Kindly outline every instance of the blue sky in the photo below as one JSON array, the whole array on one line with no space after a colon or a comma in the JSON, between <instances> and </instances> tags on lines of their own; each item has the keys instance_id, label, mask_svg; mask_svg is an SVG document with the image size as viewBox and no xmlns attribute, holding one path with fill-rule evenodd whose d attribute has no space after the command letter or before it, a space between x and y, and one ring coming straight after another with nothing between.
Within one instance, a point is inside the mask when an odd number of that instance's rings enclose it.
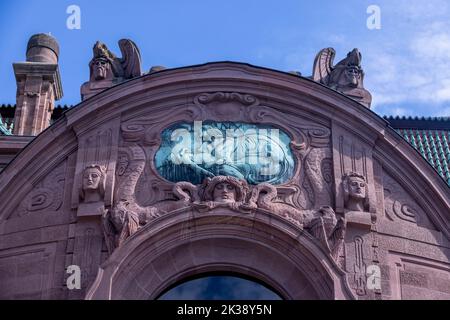
<instances>
[{"instance_id":1,"label":"blue sky","mask_svg":"<svg viewBox=\"0 0 450 320\"><path fill-rule=\"evenodd\" d=\"M29 0L0 1L0 103L14 103L16 90L12 63L25 60L26 43L32 34L49 31L60 43L60 67L64 92L61 104L75 104L80 101L79 88L89 77L88 63L92 56L92 47L97 39L103 42L120 57L117 41L122 38L131 38L139 46L143 61L143 70L148 71L153 65L163 65L170 68L215 61L232 60L285 71L297 70L306 76L310 76L315 55L322 48L333 46L337 52L336 63L355 47L362 51L365 74L365 87L373 94L373 110L382 115L450 116L450 2L445 0L350 0L342 1L322 0L310 1L290 0L286 1L240 0L141 1ZM373 3L381 8L381 30L369 30L366 25L367 7ZM81 8L81 30L70 30L66 28L67 7L74 4Z\"/></svg>"}]
</instances>

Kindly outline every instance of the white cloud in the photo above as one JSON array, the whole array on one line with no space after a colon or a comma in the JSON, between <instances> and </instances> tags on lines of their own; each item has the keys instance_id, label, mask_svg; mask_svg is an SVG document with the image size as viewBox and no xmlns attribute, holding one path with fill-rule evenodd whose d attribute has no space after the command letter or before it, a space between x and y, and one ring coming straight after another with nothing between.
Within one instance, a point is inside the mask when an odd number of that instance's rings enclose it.
<instances>
[{"instance_id":1,"label":"white cloud","mask_svg":"<svg viewBox=\"0 0 450 320\"><path fill-rule=\"evenodd\" d=\"M448 17L447 15L449 8L448 0L397 0L395 1L389 0L395 7L395 12L403 17L407 17L411 19L418 19L422 20L429 19L434 19L437 17Z\"/></svg>"},{"instance_id":2,"label":"white cloud","mask_svg":"<svg viewBox=\"0 0 450 320\"><path fill-rule=\"evenodd\" d=\"M397 18L415 22L407 24L399 23L400 27L395 35L391 33L380 33L378 41L364 42L362 49L363 55L363 67L366 72L365 86L372 92L374 110L389 110L389 114L400 115L418 113L430 115L441 114L446 105L450 105L450 22L443 18L448 18L449 8L446 2L436 0L427 1L403 1L395 8L404 13ZM408 106L416 105L427 106L426 110L409 110ZM391 108L386 107L391 104Z\"/></svg>"},{"instance_id":3,"label":"white cloud","mask_svg":"<svg viewBox=\"0 0 450 320\"><path fill-rule=\"evenodd\" d=\"M271 54L283 62L282 70L300 70L305 77L311 74L314 56L321 49L327 46L335 47L337 53L335 63L341 60L353 47L358 47L363 55L362 65L365 72L364 84L373 96L372 108L381 114L434 116L442 113L450 103L450 0L377 0L376 3L381 9L382 30L361 30L354 22L345 22L354 25L354 29L331 27L337 25L330 22L324 23L315 34L313 43L316 47L306 46L296 41L284 41L282 46L273 46ZM278 30L278 35L288 34L290 40L304 40L300 37L296 38L293 36L300 33L297 29ZM364 10L361 14L367 14ZM311 26L312 30L317 26Z\"/></svg>"}]
</instances>

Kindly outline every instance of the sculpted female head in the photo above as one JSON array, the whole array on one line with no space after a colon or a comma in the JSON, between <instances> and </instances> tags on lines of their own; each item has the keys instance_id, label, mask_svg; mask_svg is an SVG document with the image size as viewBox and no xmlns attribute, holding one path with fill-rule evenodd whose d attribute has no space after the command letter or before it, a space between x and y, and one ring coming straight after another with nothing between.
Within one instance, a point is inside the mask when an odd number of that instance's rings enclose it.
<instances>
[{"instance_id":1,"label":"sculpted female head","mask_svg":"<svg viewBox=\"0 0 450 320\"><path fill-rule=\"evenodd\" d=\"M81 198L84 199L87 193L91 193L95 192L103 196L105 187L105 169L98 165L88 165L83 172L82 181Z\"/></svg>"},{"instance_id":2,"label":"sculpted female head","mask_svg":"<svg viewBox=\"0 0 450 320\"><path fill-rule=\"evenodd\" d=\"M204 192L204 201L225 202L244 202L248 191L248 186L246 181L244 180L229 176L217 176L211 179L208 179L205 181L206 185Z\"/></svg>"}]
</instances>

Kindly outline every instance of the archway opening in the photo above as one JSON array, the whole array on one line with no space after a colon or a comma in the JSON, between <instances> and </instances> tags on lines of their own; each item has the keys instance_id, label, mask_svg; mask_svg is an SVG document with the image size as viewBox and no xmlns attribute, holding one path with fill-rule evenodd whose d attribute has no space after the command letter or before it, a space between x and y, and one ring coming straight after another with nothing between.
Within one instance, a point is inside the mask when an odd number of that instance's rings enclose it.
<instances>
[{"instance_id":1,"label":"archway opening","mask_svg":"<svg viewBox=\"0 0 450 320\"><path fill-rule=\"evenodd\" d=\"M283 300L282 296L269 286L257 279L230 272L222 273L217 272L215 273L205 273L184 279L167 288L157 299L160 300Z\"/></svg>"}]
</instances>

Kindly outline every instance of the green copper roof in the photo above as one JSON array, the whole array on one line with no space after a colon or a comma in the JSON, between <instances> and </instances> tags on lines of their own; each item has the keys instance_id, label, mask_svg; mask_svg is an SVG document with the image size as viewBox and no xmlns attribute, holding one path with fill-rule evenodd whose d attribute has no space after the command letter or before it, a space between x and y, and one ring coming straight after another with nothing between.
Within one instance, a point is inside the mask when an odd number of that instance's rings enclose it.
<instances>
[{"instance_id":1,"label":"green copper roof","mask_svg":"<svg viewBox=\"0 0 450 320\"><path fill-rule=\"evenodd\" d=\"M450 117L399 117L385 116L384 119L388 121L392 127L404 137L435 169L438 173L447 183L450 187L450 173L449 169L450 163Z\"/></svg>"},{"instance_id":2,"label":"green copper roof","mask_svg":"<svg viewBox=\"0 0 450 320\"><path fill-rule=\"evenodd\" d=\"M11 135L12 133L7 127L6 123L4 123L2 118L0 115L0 135Z\"/></svg>"},{"instance_id":3,"label":"green copper roof","mask_svg":"<svg viewBox=\"0 0 450 320\"><path fill-rule=\"evenodd\" d=\"M439 174L447 183L450 187L450 172L449 168L450 164L450 131L446 130L433 130L411 129L396 129L415 149L419 151L422 155L436 170Z\"/></svg>"}]
</instances>

